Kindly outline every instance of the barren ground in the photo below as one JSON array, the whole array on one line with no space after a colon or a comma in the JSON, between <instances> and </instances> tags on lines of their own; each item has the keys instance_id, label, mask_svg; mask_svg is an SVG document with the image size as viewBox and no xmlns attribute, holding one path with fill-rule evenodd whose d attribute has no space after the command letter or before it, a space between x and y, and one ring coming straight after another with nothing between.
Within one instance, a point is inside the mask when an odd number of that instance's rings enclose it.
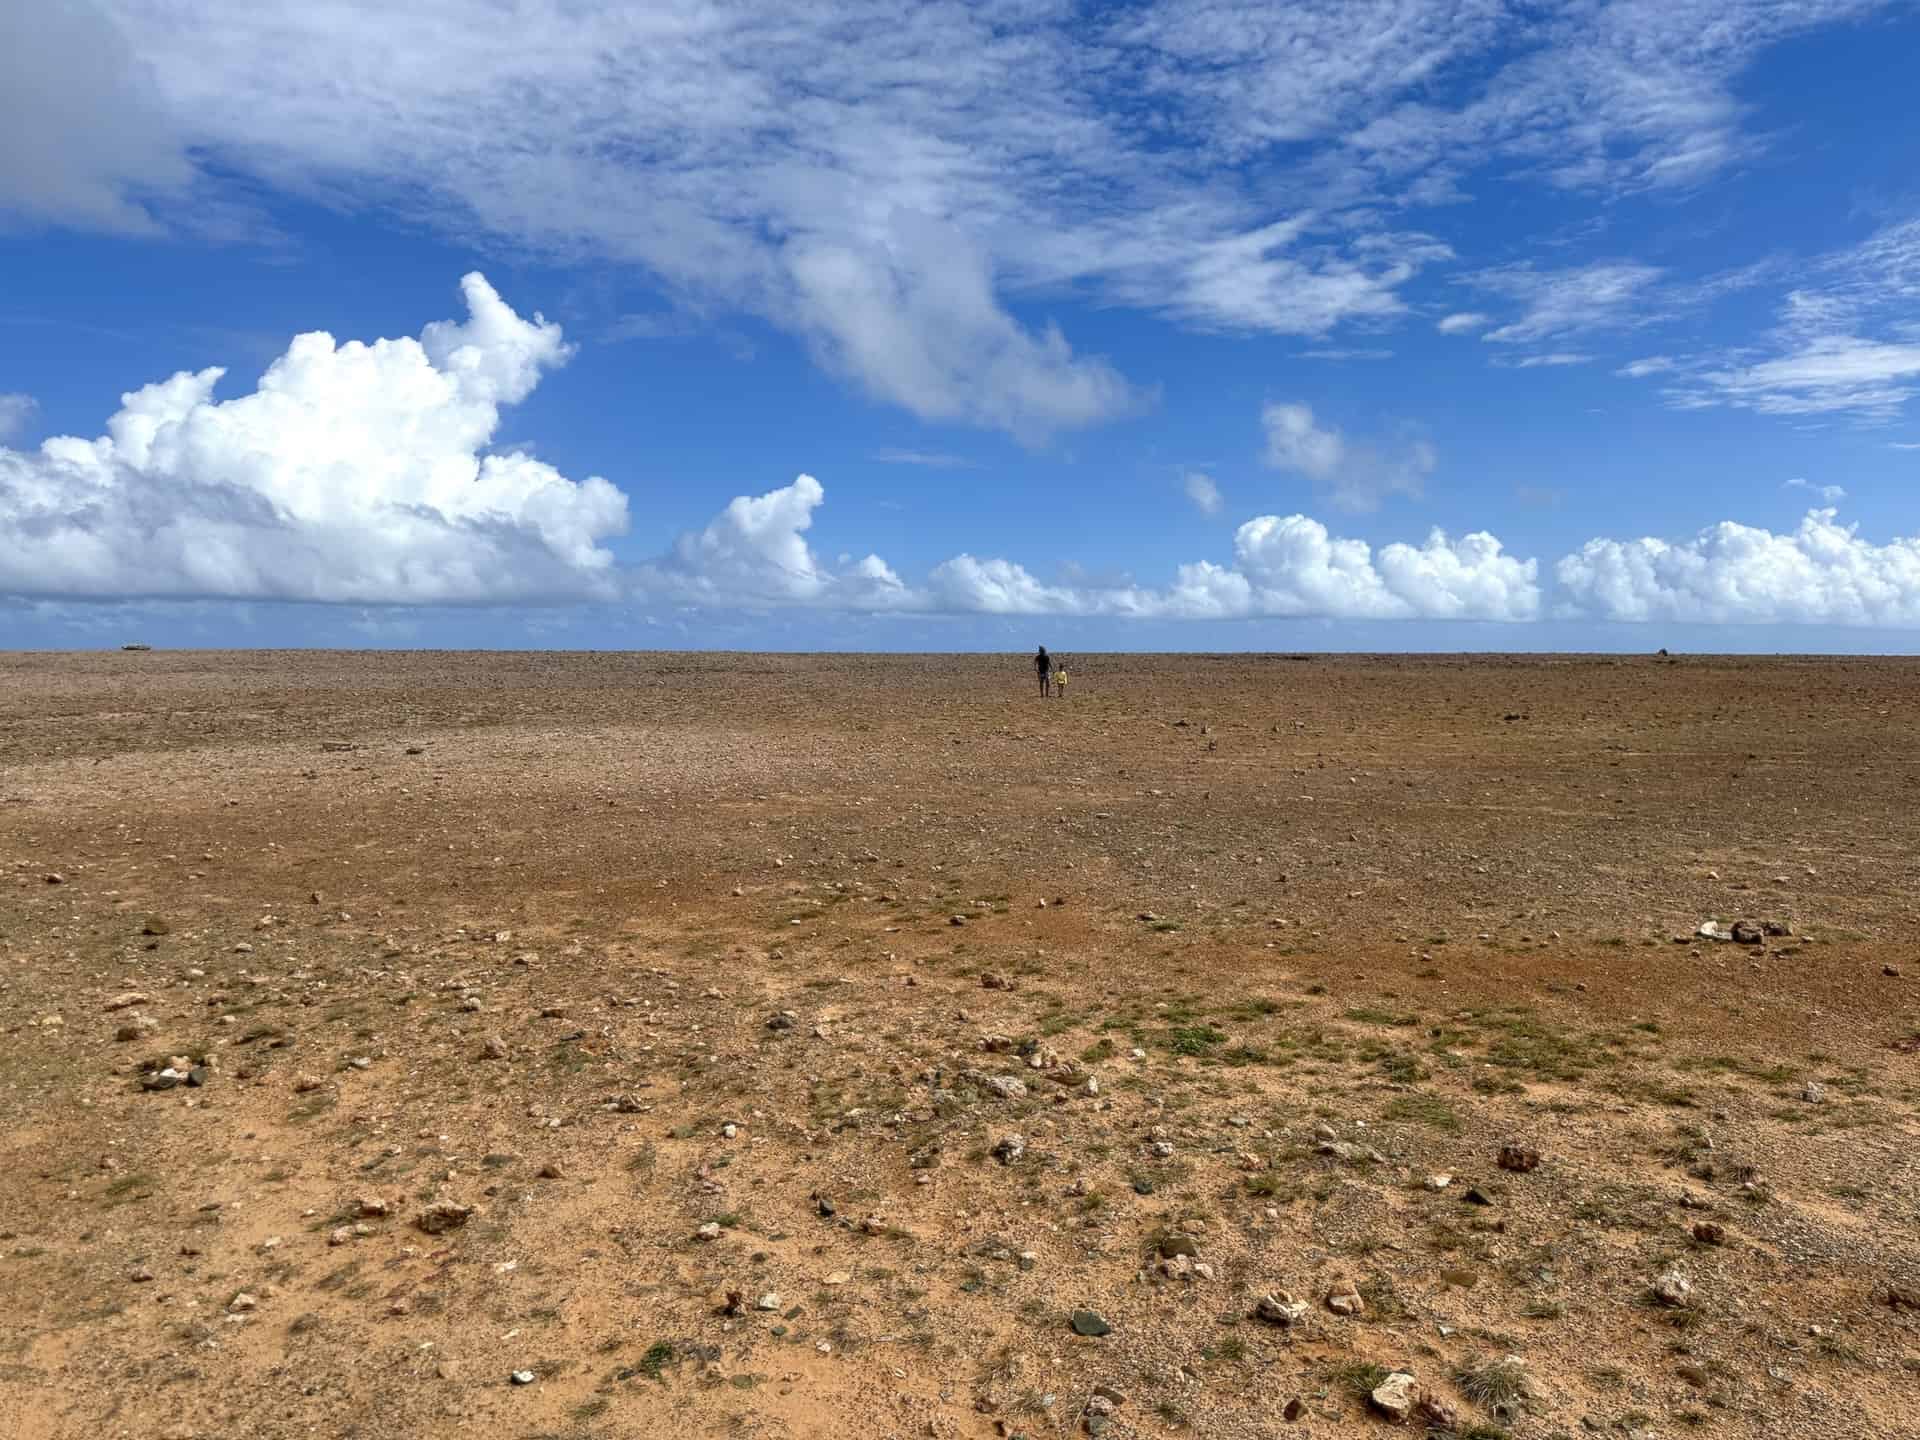
<instances>
[{"instance_id":1,"label":"barren ground","mask_svg":"<svg viewBox=\"0 0 1920 1440\"><path fill-rule=\"evenodd\" d=\"M1410 1370L1459 1435L1911 1436L1920 1378L1920 957L1914 956L1920 665L1906 661L1085 656L1065 703L1040 703L1023 658L153 652L0 656L0 1164L0 1433L15 1437L396 1437L1296 1435L1391 1433L1366 1397L1385 1371ZM1790 928L1750 946L1690 937L1706 919ZM146 1090L173 1056L204 1066L203 1084ZM1277 1291L1306 1305L1290 1326L1254 1314ZM475 1210L431 1235L418 1223L440 1202ZM1507 1143L1540 1153L1525 1173L1496 1163ZM1096 1311L1111 1333L1075 1335L1073 1311ZM1366 1308L1328 1308L1348 1280Z\"/></svg>"}]
</instances>

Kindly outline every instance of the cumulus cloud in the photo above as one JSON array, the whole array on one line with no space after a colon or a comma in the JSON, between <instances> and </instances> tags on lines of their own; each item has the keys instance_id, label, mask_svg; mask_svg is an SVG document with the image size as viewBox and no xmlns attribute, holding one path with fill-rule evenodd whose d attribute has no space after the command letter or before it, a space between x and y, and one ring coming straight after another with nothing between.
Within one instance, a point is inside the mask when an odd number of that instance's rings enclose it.
<instances>
[{"instance_id":1,"label":"cumulus cloud","mask_svg":"<svg viewBox=\"0 0 1920 1440\"><path fill-rule=\"evenodd\" d=\"M710 607L794 605L855 611L1104 616L1149 619L1256 618L1531 620L1541 603L1536 562L1509 556L1494 536L1480 532L1455 540L1435 529L1420 546L1396 542L1375 550L1366 541L1335 536L1321 523L1303 515L1257 517L1237 527L1231 565L1205 560L1182 565L1164 589L1139 585L1126 578L1098 583L1070 565L1060 581L1047 581L1013 559L960 553L933 567L923 585L908 585L878 555L830 569L811 549L805 535L826 491L812 476L800 475L792 484L762 495L736 498L705 528L682 535L666 554L633 573L633 593Z\"/></svg>"},{"instance_id":2,"label":"cumulus cloud","mask_svg":"<svg viewBox=\"0 0 1920 1440\"><path fill-rule=\"evenodd\" d=\"M1453 335L1470 333L1485 328L1490 322L1490 316L1480 312L1456 312L1446 316L1438 322L1436 328L1442 334Z\"/></svg>"},{"instance_id":3,"label":"cumulus cloud","mask_svg":"<svg viewBox=\"0 0 1920 1440\"><path fill-rule=\"evenodd\" d=\"M1429 443L1419 439L1391 448L1368 442L1350 442L1338 428L1319 424L1310 406L1296 402L1271 402L1262 408L1261 419L1266 438L1264 461L1269 467L1307 476L1337 508L1357 513L1377 510L1384 499L1392 495L1419 496L1425 476L1437 465L1437 454Z\"/></svg>"},{"instance_id":4,"label":"cumulus cloud","mask_svg":"<svg viewBox=\"0 0 1920 1440\"><path fill-rule=\"evenodd\" d=\"M1204 472L1188 471L1183 478L1183 488L1188 499L1201 513L1211 516L1219 513L1223 506L1223 498L1216 482Z\"/></svg>"},{"instance_id":5,"label":"cumulus cloud","mask_svg":"<svg viewBox=\"0 0 1920 1440\"><path fill-rule=\"evenodd\" d=\"M324 331L298 335L250 394L222 402L213 397L222 369L179 374L129 393L98 439L56 436L29 453L0 447L0 592L77 597L192 596L384 603L535 601L613 594L613 556L599 543L627 527L626 497L601 477L575 482L529 454L488 451L503 406L516 404L569 355L558 325L517 315L477 272L462 280L468 319L430 323L419 337L338 343Z\"/></svg>"},{"instance_id":6,"label":"cumulus cloud","mask_svg":"<svg viewBox=\"0 0 1920 1440\"><path fill-rule=\"evenodd\" d=\"M631 580L635 589L691 603L719 607L794 605L866 610L910 607L917 603L898 576L874 554L836 571L822 563L805 538L816 509L824 502L825 489L812 475L800 474L791 484L758 496L737 496L702 530L681 535L666 556L639 569Z\"/></svg>"},{"instance_id":7,"label":"cumulus cloud","mask_svg":"<svg viewBox=\"0 0 1920 1440\"><path fill-rule=\"evenodd\" d=\"M37 407L35 400L27 394L14 392L0 392L0 442L7 441L20 433Z\"/></svg>"},{"instance_id":8,"label":"cumulus cloud","mask_svg":"<svg viewBox=\"0 0 1920 1440\"><path fill-rule=\"evenodd\" d=\"M1810 510L1793 533L1781 534L1728 521L1706 528L1689 541L1595 539L1559 562L1556 576L1580 611L1613 620L1724 623L1819 623L1858 626L1920 627L1920 538L1897 538L1878 545L1860 537L1857 525L1842 525L1832 507Z\"/></svg>"}]
</instances>

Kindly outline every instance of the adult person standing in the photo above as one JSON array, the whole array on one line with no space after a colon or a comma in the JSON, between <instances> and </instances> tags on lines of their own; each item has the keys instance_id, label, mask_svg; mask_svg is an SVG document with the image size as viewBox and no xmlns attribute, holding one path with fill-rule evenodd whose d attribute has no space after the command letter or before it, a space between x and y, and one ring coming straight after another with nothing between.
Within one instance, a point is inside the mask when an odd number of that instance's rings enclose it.
<instances>
[{"instance_id":1,"label":"adult person standing","mask_svg":"<svg viewBox=\"0 0 1920 1440\"><path fill-rule=\"evenodd\" d=\"M1037 673L1042 698L1050 696L1052 661L1044 645L1038 647L1034 662Z\"/></svg>"}]
</instances>

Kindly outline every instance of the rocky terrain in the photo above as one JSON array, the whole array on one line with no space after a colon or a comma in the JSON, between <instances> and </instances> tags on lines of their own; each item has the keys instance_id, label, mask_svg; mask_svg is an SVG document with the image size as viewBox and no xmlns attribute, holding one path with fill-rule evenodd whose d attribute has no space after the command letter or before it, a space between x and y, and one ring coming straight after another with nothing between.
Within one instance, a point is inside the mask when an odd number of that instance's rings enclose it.
<instances>
[{"instance_id":1,"label":"rocky terrain","mask_svg":"<svg viewBox=\"0 0 1920 1440\"><path fill-rule=\"evenodd\" d=\"M9 1182L0 1227L0 1432L14 1437L1227 1436L1897 1436L1920 1429L1920 956L1915 956L1920 664L1880 659L1076 656L1069 701L1040 702L1023 658L193 652L0 656L0 1141Z\"/></svg>"}]
</instances>

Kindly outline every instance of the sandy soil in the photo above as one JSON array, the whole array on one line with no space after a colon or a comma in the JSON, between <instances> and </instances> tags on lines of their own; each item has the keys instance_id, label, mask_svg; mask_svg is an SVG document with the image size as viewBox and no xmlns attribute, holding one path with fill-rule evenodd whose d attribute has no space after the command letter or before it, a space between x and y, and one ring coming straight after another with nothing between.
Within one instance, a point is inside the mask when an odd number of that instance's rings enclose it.
<instances>
[{"instance_id":1,"label":"sandy soil","mask_svg":"<svg viewBox=\"0 0 1920 1440\"><path fill-rule=\"evenodd\" d=\"M0 1157L10 1178L0 1232L0 1433L18 1437L1247 1436L1392 1432L1369 1396L1389 1371L1411 1371L1428 1407L1408 1420L1469 1435L1913 1435L1920 1373L1920 957L1914 956L1920 665L1903 661L1082 656L1066 703L1039 702L1023 658L180 653L0 656ZM1753 945L1697 937L1704 920L1773 924ZM1537 1169L1501 1168L1503 1145L1539 1154Z\"/></svg>"}]
</instances>

